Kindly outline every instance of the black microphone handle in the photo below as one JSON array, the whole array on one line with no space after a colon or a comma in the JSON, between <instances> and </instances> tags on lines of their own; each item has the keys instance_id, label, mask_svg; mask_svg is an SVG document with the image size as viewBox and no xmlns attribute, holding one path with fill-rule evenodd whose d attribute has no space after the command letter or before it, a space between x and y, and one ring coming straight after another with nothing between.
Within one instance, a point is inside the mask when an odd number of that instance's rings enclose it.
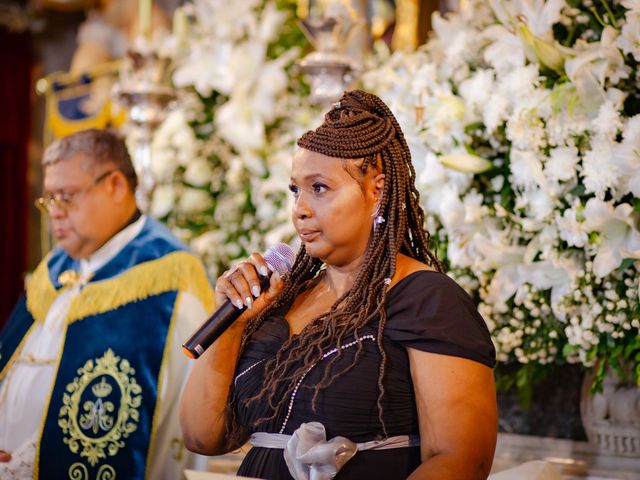
<instances>
[{"instance_id":1,"label":"black microphone handle","mask_svg":"<svg viewBox=\"0 0 640 480\"><path fill-rule=\"evenodd\" d=\"M182 346L183 352L189 357L193 359L199 358L227 328L243 313L244 309L237 309L228 298L196 331ZM270 277L259 275L261 292L268 288L270 283Z\"/></svg>"}]
</instances>

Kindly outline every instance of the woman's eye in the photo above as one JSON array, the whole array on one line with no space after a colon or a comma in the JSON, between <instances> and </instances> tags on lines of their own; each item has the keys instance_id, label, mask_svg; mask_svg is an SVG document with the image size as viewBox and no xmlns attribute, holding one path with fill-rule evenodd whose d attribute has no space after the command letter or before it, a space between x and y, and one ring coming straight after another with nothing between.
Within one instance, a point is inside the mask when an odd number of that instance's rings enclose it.
<instances>
[{"instance_id":1,"label":"woman's eye","mask_svg":"<svg viewBox=\"0 0 640 480\"><path fill-rule=\"evenodd\" d=\"M292 192L295 196L298 193L299 189L296 185L290 184L289 187L290 192Z\"/></svg>"},{"instance_id":2,"label":"woman's eye","mask_svg":"<svg viewBox=\"0 0 640 480\"><path fill-rule=\"evenodd\" d=\"M316 193L322 193L326 191L327 189L328 188L324 185L319 183L315 183L314 185L313 183L313 192Z\"/></svg>"}]
</instances>

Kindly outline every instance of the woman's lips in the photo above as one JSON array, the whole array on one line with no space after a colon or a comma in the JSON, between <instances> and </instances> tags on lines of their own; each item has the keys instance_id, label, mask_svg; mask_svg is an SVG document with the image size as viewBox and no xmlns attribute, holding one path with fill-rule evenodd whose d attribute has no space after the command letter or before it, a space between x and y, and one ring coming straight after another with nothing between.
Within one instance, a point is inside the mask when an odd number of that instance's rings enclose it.
<instances>
[{"instance_id":1,"label":"woman's lips","mask_svg":"<svg viewBox=\"0 0 640 480\"><path fill-rule=\"evenodd\" d=\"M302 230L299 232L299 236L303 242L309 242L313 240L319 235L319 231L315 230Z\"/></svg>"}]
</instances>

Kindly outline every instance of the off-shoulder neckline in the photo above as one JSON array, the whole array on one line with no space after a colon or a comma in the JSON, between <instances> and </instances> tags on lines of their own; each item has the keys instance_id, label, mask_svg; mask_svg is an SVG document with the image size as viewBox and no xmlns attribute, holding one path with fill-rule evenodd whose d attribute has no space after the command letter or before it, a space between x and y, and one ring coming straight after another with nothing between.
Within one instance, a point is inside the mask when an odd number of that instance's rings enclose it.
<instances>
[{"instance_id":1,"label":"off-shoulder neckline","mask_svg":"<svg viewBox=\"0 0 640 480\"><path fill-rule=\"evenodd\" d=\"M387 292L387 296L391 295L391 293L395 291L400 289L400 287L409 283L409 280L421 273L433 273L450 278L446 273L435 270L421 269L410 273L402 278L391 287Z\"/></svg>"},{"instance_id":2,"label":"off-shoulder neckline","mask_svg":"<svg viewBox=\"0 0 640 480\"><path fill-rule=\"evenodd\" d=\"M390 288L387 292L387 298L390 298L391 295L398 291L403 290L400 287L408 285L410 282L410 280L422 273L433 273L450 278L446 273L435 270L421 269L410 273L401 279ZM286 315L278 314L280 315L275 315L271 318L277 319L282 322L286 326L287 332L287 338L291 339L297 337L301 334L304 329L301 332L292 334L290 325L286 318Z\"/></svg>"}]
</instances>

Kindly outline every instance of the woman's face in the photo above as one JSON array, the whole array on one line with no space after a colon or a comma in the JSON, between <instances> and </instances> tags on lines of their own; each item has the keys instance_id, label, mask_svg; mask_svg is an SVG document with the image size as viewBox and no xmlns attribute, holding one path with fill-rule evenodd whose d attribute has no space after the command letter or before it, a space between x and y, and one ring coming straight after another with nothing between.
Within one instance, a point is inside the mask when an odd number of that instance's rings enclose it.
<instances>
[{"instance_id":1,"label":"woman's face","mask_svg":"<svg viewBox=\"0 0 640 480\"><path fill-rule=\"evenodd\" d=\"M381 197L384 180L384 174L369 173L360 179L361 173L355 166L356 161L346 160L353 163L353 177L343 166L345 161L306 150L300 148L293 158L290 190L294 197L292 219L295 227L310 256L317 258L330 265L344 266L360 259L366 250L372 227L372 215Z\"/></svg>"}]
</instances>

